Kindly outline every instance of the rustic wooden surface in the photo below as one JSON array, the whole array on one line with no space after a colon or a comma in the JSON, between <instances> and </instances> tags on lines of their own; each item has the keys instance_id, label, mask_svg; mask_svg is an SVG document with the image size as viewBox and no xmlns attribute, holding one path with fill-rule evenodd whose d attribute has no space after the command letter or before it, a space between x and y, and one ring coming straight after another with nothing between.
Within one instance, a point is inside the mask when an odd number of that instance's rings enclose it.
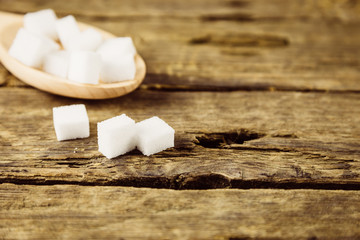
<instances>
[{"instance_id":1,"label":"rustic wooden surface","mask_svg":"<svg viewBox=\"0 0 360 240\"><path fill-rule=\"evenodd\" d=\"M178 191L163 189L150 189L142 188L71 186L66 185L42 186L17 186L3 183L0 187L0 215L1 225L6 227L0 228L0 238L5 239L25 238L30 239L57 239L61 238L96 239L116 239L120 236L125 239L132 239L140 236L150 239L247 239L251 238L266 239L293 239L294 235L299 239L358 239L360 235L359 191L287 190L206 190Z\"/></svg>"},{"instance_id":2,"label":"rustic wooden surface","mask_svg":"<svg viewBox=\"0 0 360 240\"><path fill-rule=\"evenodd\" d=\"M148 72L146 82L149 87L155 88L220 90L225 89L245 90L252 89L258 90L277 89L283 90L352 91L358 92L360 88L358 81L360 48L359 50L360 33L358 29L360 17L359 1L328 1L297 0L293 1L263 1L213 0L209 1L199 0L189 2L179 0L168 3L161 1L122 1L112 0L105 3L98 1L71 1L65 2L61 0L51 1L9 1L1 0L0 10L22 13L48 7L55 9L59 15L74 14L79 20L90 23L118 35L132 35L137 47L148 64Z\"/></svg>"},{"instance_id":3,"label":"rustic wooden surface","mask_svg":"<svg viewBox=\"0 0 360 240\"><path fill-rule=\"evenodd\" d=\"M1 93L0 106L6 106L0 113L1 151L2 155L0 180L4 182L46 184L63 182L80 184L127 185L180 188L213 187L235 187L239 185L255 184L259 187L277 184L307 186L323 188L330 184L335 188L360 189L360 99L358 94L280 92L171 92L140 90L121 98L103 101L86 101L63 98L40 92L34 89L2 88ZM155 114L162 118L176 129L175 148L149 157L144 156L138 151L110 160L105 159L97 150L96 123L124 112L138 122ZM86 139L58 142L53 129L52 114L52 107L64 105L72 103L85 103L90 120L91 136ZM210 178L209 182L202 180Z\"/></svg>"},{"instance_id":4,"label":"rustic wooden surface","mask_svg":"<svg viewBox=\"0 0 360 240\"><path fill-rule=\"evenodd\" d=\"M115 238L129 239L142 237L157 239L360 239L359 191L360 186L360 1L341 0L301 1L260 0L252 1L226 0L161 1L59 1L29 0L12 1L0 0L0 10L21 13L51 7L61 16L73 13L79 20L89 23L118 35L130 35L147 64L147 77L137 92L115 99L102 101L84 101L47 94L22 83L0 66L0 239L84 239ZM176 129L175 147L150 157L143 156L137 150L109 161L97 151L96 123L124 112L137 121L157 115ZM56 141L52 120L52 107L76 103L86 103L90 120L91 135L88 139L60 142Z\"/></svg>"}]
</instances>

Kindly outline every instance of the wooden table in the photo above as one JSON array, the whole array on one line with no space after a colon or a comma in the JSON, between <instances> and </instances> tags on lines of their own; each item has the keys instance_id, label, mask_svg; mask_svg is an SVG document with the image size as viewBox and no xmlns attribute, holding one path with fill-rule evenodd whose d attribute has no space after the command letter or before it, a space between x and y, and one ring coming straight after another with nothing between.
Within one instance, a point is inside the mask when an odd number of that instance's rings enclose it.
<instances>
[{"instance_id":1,"label":"wooden table","mask_svg":"<svg viewBox=\"0 0 360 240\"><path fill-rule=\"evenodd\" d=\"M296 0L291 1L269 0L244 1L240 0L196 0L188 1L142 0L106 1L20 0L14 1L0 0L0 10L21 13L52 7L60 17L71 13L78 19L109 31L119 36L131 35L148 68L146 79L139 89L128 95L115 99L99 101L87 101L51 95L25 85L0 66L0 239L133 239L142 237L153 239L360 239L360 1ZM147 157L136 151L108 161L97 150L96 122L124 113L139 121L157 114L176 129L175 148ZM83 102L89 111L91 138L61 142L56 140L52 119L52 107Z\"/></svg>"}]
</instances>

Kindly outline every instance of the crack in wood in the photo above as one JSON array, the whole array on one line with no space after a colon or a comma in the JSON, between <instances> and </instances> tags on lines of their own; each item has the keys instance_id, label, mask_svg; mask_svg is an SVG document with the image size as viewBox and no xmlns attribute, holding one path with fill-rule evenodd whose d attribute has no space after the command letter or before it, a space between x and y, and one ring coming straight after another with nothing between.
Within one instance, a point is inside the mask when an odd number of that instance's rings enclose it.
<instances>
[{"instance_id":1,"label":"crack in wood","mask_svg":"<svg viewBox=\"0 0 360 240\"><path fill-rule=\"evenodd\" d=\"M301 86L293 86L279 85L271 83L264 82L248 83L241 83L241 79L234 79L234 81L240 81L236 84L231 84L227 86L219 84L209 84L207 83L212 82L212 78L202 77L197 77L197 82L202 83L200 84L192 83L193 76L182 75L182 76L163 73L156 73L150 72L146 74L146 78L144 82L139 88L143 90L178 92L184 91L188 92L192 91L197 92L223 92L268 91L287 92L322 93L360 93L360 91L356 90L351 90L347 89L343 90L325 89ZM178 84L182 82L188 84Z\"/></svg>"},{"instance_id":2,"label":"crack in wood","mask_svg":"<svg viewBox=\"0 0 360 240\"><path fill-rule=\"evenodd\" d=\"M273 134L272 137L279 138L298 138L298 136L296 134L292 133L280 133L276 134Z\"/></svg>"},{"instance_id":3,"label":"crack in wood","mask_svg":"<svg viewBox=\"0 0 360 240\"><path fill-rule=\"evenodd\" d=\"M179 84L179 82L190 82L191 76L179 76L161 73L154 73L148 72L144 83L140 85L139 89L144 90L168 92L242 92L251 92L262 91L266 92L271 91L283 92L326 93L354 93L359 94L360 90L351 90L347 89L343 90L338 90L322 89L292 86L287 86L260 82L248 84L249 83L239 83L235 85L223 86L215 84L213 85L207 85L207 83L213 81L209 78L197 77L197 80L202 82L205 84ZM34 89L32 87L22 82L19 80L14 81L8 81L2 85L0 85L0 88Z\"/></svg>"},{"instance_id":4,"label":"crack in wood","mask_svg":"<svg viewBox=\"0 0 360 240\"><path fill-rule=\"evenodd\" d=\"M284 189L308 189L331 190L360 190L360 183L345 183L347 184L332 182L334 183L325 182L321 183L319 182L315 183L310 179L302 179L302 181L295 181L291 179L287 180L275 181L263 180L244 180L233 179L231 182L231 188L242 189L264 188L269 189L267 188Z\"/></svg>"},{"instance_id":5,"label":"crack in wood","mask_svg":"<svg viewBox=\"0 0 360 240\"><path fill-rule=\"evenodd\" d=\"M260 147L252 146L237 144L229 144L231 145L226 145L222 148L226 149L241 150L259 151L266 152L300 152L299 150L293 149L282 147L284 148L268 147Z\"/></svg>"},{"instance_id":6,"label":"crack in wood","mask_svg":"<svg viewBox=\"0 0 360 240\"><path fill-rule=\"evenodd\" d=\"M226 239L231 240L253 240L255 239L251 237L243 236L245 237L239 236L232 236ZM271 238L265 237L263 238L255 238L257 240L275 240L280 238ZM319 239L315 236L311 236L311 237L306 238L306 240L315 240Z\"/></svg>"},{"instance_id":7,"label":"crack in wood","mask_svg":"<svg viewBox=\"0 0 360 240\"><path fill-rule=\"evenodd\" d=\"M87 182L58 180L38 179L31 179L9 178L0 180L0 184L5 183L9 183L21 185L69 185L92 186L119 186L143 188L149 188L181 190L193 190L224 189L305 189L336 190L360 190L360 183L353 182L341 183L335 181L331 183L327 182L314 182L310 179L306 178L301 179L284 179L277 181L272 181L277 176L265 176L265 179L246 180L242 179L230 179L222 174L212 173L203 174L185 173L169 177L136 177L116 179L109 181Z\"/></svg>"},{"instance_id":8,"label":"crack in wood","mask_svg":"<svg viewBox=\"0 0 360 240\"><path fill-rule=\"evenodd\" d=\"M358 94L360 91L356 90L330 90L310 88L300 87L291 87L285 86L275 85L264 83L244 84L240 84L236 86L228 86L206 85L200 85L190 84L192 85L169 84L161 83L164 82L170 82L175 79L179 81L184 81L187 77L180 78L176 76L173 76L165 74L157 74L149 73L146 78L151 79L151 83L146 83L142 84L139 88L145 90L160 91L179 92L183 91L192 92L242 92L261 91L268 92L266 91L274 92L272 91L283 92L292 92L315 93L353 93ZM161 81L158 83L152 83L156 81ZM206 82L206 79L203 80Z\"/></svg>"},{"instance_id":9,"label":"crack in wood","mask_svg":"<svg viewBox=\"0 0 360 240\"><path fill-rule=\"evenodd\" d=\"M184 85L176 84L167 84L161 82L171 82L175 80L175 78L177 82L184 82L187 78L186 76L182 77L173 76L165 74L160 74L148 73L146 77L147 79L151 79L151 83L145 83L150 81L145 79L146 82L140 85L138 89L154 91L175 92L181 92L185 91L190 92L241 92L262 91L266 91L291 92L301 92L308 93L306 92L321 93L360 93L360 91L356 90L332 90L314 89L299 87L291 87L274 85L266 83L243 84L239 84L235 86L202 85L190 84L189 85L183 84ZM20 84L10 85L6 83L0 86L0 88L5 88L32 89L34 88L21 82ZM211 79L204 79L204 82L207 82ZM159 81L159 84L154 82Z\"/></svg>"},{"instance_id":10,"label":"crack in wood","mask_svg":"<svg viewBox=\"0 0 360 240\"><path fill-rule=\"evenodd\" d=\"M191 38L188 42L191 44L209 44L219 46L244 47L242 46L249 47L284 47L289 45L289 39L282 36L280 36L265 34L267 35L249 34L239 34L227 33L229 34L219 35L209 34Z\"/></svg>"},{"instance_id":11,"label":"crack in wood","mask_svg":"<svg viewBox=\"0 0 360 240\"><path fill-rule=\"evenodd\" d=\"M290 16L254 16L253 14L242 12L235 12L231 13L212 13L204 14L199 17L201 21L207 22L222 21L226 21L241 22L245 23L254 22L277 22L295 20L304 21L308 21L312 18L309 16L304 15ZM331 17L327 20L333 22L342 22L341 18L337 17Z\"/></svg>"},{"instance_id":12,"label":"crack in wood","mask_svg":"<svg viewBox=\"0 0 360 240\"><path fill-rule=\"evenodd\" d=\"M56 162L57 165L61 165L68 166L70 168L80 168L80 166L88 165L90 163L89 161L85 162L71 161L66 161L64 162Z\"/></svg>"},{"instance_id":13,"label":"crack in wood","mask_svg":"<svg viewBox=\"0 0 360 240\"><path fill-rule=\"evenodd\" d=\"M162 91L183 91L206 92L223 92L246 91L270 91L275 89L267 84L255 84L251 86L250 85L228 86L194 85L167 84L160 83L145 83L140 86L140 88L145 90ZM154 77L155 74L150 73L146 76L153 79L150 81L154 82L155 79L157 79L160 81L165 81L165 79L182 79L177 77L164 74L156 74L159 76ZM182 78L186 80L186 77ZM293 91L295 90L290 90Z\"/></svg>"},{"instance_id":14,"label":"crack in wood","mask_svg":"<svg viewBox=\"0 0 360 240\"><path fill-rule=\"evenodd\" d=\"M259 133L246 129L238 129L240 130L235 130L227 132L211 133L204 133L204 134L200 136L196 136L194 142L196 144L206 148L226 148L231 145L234 144L242 144L247 141L258 139L263 137L266 135L263 133Z\"/></svg>"},{"instance_id":15,"label":"crack in wood","mask_svg":"<svg viewBox=\"0 0 360 240\"><path fill-rule=\"evenodd\" d=\"M255 21L255 19L252 15L247 13L242 13L239 12L235 13L217 14L205 14L200 17L201 20L204 21L227 21L246 22L250 22Z\"/></svg>"},{"instance_id":16,"label":"crack in wood","mask_svg":"<svg viewBox=\"0 0 360 240\"><path fill-rule=\"evenodd\" d=\"M221 174L212 173L204 174L200 175L192 173L186 173L178 175L172 179L172 188L179 190L186 189L208 189L227 188L231 187L231 180L227 177Z\"/></svg>"},{"instance_id":17,"label":"crack in wood","mask_svg":"<svg viewBox=\"0 0 360 240\"><path fill-rule=\"evenodd\" d=\"M242 23L253 22L277 22L293 20L307 21L311 18L310 17L305 15L289 16L254 16L253 14L242 12L235 12L231 13L211 13L205 14L200 16L200 20L206 22L223 21L244 22ZM329 21L336 22L341 22L341 19L337 17L333 17L328 19Z\"/></svg>"}]
</instances>

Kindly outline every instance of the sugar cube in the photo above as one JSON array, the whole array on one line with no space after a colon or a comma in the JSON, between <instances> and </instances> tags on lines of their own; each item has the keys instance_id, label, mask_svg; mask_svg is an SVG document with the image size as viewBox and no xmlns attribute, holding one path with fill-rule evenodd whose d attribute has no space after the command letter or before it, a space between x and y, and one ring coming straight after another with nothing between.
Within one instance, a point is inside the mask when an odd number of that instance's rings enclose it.
<instances>
[{"instance_id":1,"label":"sugar cube","mask_svg":"<svg viewBox=\"0 0 360 240\"><path fill-rule=\"evenodd\" d=\"M102 69L101 67L100 77L103 82L107 82L107 83L134 79L136 70L136 68L133 54L128 54L122 55L118 54L116 55L108 56L104 58L102 58Z\"/></svg>"},{"instance_id":2,"label":"sugar cube","mask_svg":"<svg viewBox=\"0 0 360 240\"><path fill-rule=\"evenodd\" d=\"M125 54L131 54L135 55L136 54L136 50L131 37L119 37L117 38L109 39L103 42L105 43L101 44L97 50L98 53L104 58L107 56Z\"/></svg>"},{"instance_id":3,"label":"sugar cube","mask_svg":"<svg viewBox=\"0 0 360 240\"><path fill-rule=\"evenodd\" d=\"M154 117L144 120L136 124L137 132L137 147L143 154L148 156L159 152L171 147L174 147L174 138L175 130L171 127L168 124L158 117L154 116Z\"/></svg>"},{"instance_id":4,"label":"sugar cube","mask_svg":"<svg viewBox=\"0 0 360 240\"><path fill-rule=\"evenodd\" d=\"M102 36L99 32L92 28L88 28L79 34L77 34L73 37L72 37L68 43L67 49L71 51L77 50L88 51L95 51L99 46L102 42Z\"/></svg>"},{"instance_id":5,"label":"sugar cube","mask_svg":"<svg viewBox=\"0 0 360 240\"><path fill-rule=\"evenodd\" d=\"M71 43L71 39L80 34L80 31L77 23L73 15L69 15L56 21L56 28L60 41L63 46L65 50L69 49Z\"/></svg>"},{"instance_id":6,"label":"sugar cube","mask_svg":"<svg viewBox=\"0 0 360 240\"><path fill-rule=\"evenodd\" d=\"M55 12L51 9L45 9L36 12L28 13L24 15L24 28L31 32L56 40L58 36L57 34L56 27L56 20L57 18Z\"/></svg>"},{"instance_id":7,"label":"sugar cube","mask_svg":"<svg viewBox=\"0 0 360 240\"><path fill-rule=\"evenodd\" d=\"M66 78L67 76L68 71L69 55L70 53L66 51L54 51L45 56L45 58L43 66L43 70L46 72L59 77Z\"/></svg>"},{"instance_id":8,"label":"sugar cube","mask_svg":"<svg viewBox=\"0 0 360 240\"><path fill-rule=\"evenodd\" d=\"M98 136L98 141L99 151L105 156L110 159L135 149L136 134L135 121L124 114L111 118L101 122L97 124Z\"/></svg>"},{"instance_id":9,"label":"sugar cube","mask_svg":"<svg viewBox=\"0 0 360 240\"><path fill-rule=\"evenodd\" d=\"M98 84L99 80L100 73L101 67L101 58L99 54L93 52L87 51L75 51L70 54L68 73L68 79L74 81L81 83L94 84Z\"/></svg>"},{"instance_id":10,"label":"sugar cube","mask_svg":"<svg viewBox=\"0 0 360 240\"><path fill-rule=\"evenodd\" d=\"M85 106L86 105L80 104L71 105L58 107L53 108L53 116L54 126L56 134L58 141L80 138L84 138L89 137L90 133L89 128L89 121Z\"/></svg>"},{"instance_id":11,"label":"sugar cube","mask_svg":"<svg viewBox=\"0 0 360 240\"><path fill-rule=\"evenodd\" d=\"M13 57L24 64L32 67L39 68L42 66L45 56L50 52L58 50L60 46L52 40L30 32L24 29L25 28L20 28L16 35L16 36L9 50L9 55Z\"/></svg>"}]
</instances>

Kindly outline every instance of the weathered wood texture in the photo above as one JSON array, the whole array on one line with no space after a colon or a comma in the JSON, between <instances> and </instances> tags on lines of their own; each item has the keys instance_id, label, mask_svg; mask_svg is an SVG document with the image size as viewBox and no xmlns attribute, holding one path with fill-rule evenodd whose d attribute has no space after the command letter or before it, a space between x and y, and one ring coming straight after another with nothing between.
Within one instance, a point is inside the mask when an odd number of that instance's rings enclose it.
<instances>
[{"instance_id":1,"label":"weathered wood texture","mask_svg":"<svg viewBox=\"0 0 360 240\"><path fill-rule=\"evenodd\" d=\"M84 101L62 98L31 89L0 88L0 119L0 182L49 184L62 182L67 183L144 186L181 188L252 187L291 187L339 188L360 189L360 98L359 94L276 92L169 92L141 90L117 99L102 101ZM157 114L175 128L176 132L175 148L147 157L136 151L108 161L97 150L96 123L102 120L124 113L139 121ZM86 103L90 120L91 138L61 142L56 140L52 119L52 107L75 103Z\"/></svg>"},{"instance_id":2,"label":"weathered wood texture","mask_svg":"<svg viewBox=\"0 0 360 240\"><path fill-rule=\"evenodd\" d=\"M19 186L7 184L0 184L0 239L136 239L140 238L153 239L360 239L360 218L359 191L286 190L215 190L201 191L197 190L185 191L145 189L114 187L57 186Z\"/></svg>"},{"instance_id":3,"label":"weathered wood texture","mask_svg":"<svg viewBox=\"0 0 360 240\"><path fill-rule=\"evenodd\" d=\"M196 18L200 16L207 16L211 14L227 14L241 12L246 12L246 10L253 10L253 12L249 12L242 17L224 18L222 20L244 21L258 18L262 20L277 20L282 18L286 18L298 20L317 19L323 20L323 19L346 22L354 22L360 20L358 13L360 10L360 4L358 1L344 0L295 0L291 1L275 0L227 0L223 1L215 0L194 0L190 3L186 3L180 0L174 0L170 2L165 2L162 0L139 0L135 2L131 0L107 0L106 3L96 0L88 0L84 5L82 0L76 0L71 2L64 2L60 0L47 1L43 0L37 0L33 1L23 0L13 1L1 0L1 9L8 11L20 13L25 13L31 11L37 11L38 9L51 8L55 9L60 15L71 14L80 16L84 16L108 18L122 18L131 17L136 18L147 17Z\"/></svg>"},{"instance_id":4,"label":"weathered wood texture","mask_svg":"<svg viewBox=\"0 0 360 240\"><path fill-rule=\"evenodd\" d=\"M103 101L82 101L50 95L29 87L12 76L0 64L0 184L0 239L133 239L141 237L155 239L360 239L359 194L360 184L360 47L360 1L348 0L295 0L291 1L269 0L210 0L174 1L152 0L65 1L25 0L14 1L0 0L0 10L21 13L52 7L61 16L73 13L78 19L109 31L119 36L130 35L147 64L148 74L140 89L121 98ZM136 151L111 160L104 158L97 150L96 123L124 112L138 121L157 114L176 129L175 147L147 158ZM91 138L62 142L56 141L52 120L52 107L83 102L89 111ZM270 189L250 189L184 190L208 188L286 188L292 190ZM152 187L151 189L124 187L120 186ZM120 185L116 186L82 186L78 185ZM153 188L170 188L183 190L179 191ZM311 188L311 190L294 190L294 188Z\"/></svg>"},{"instance_id":5,"label":"weathered wood texture","mask_svg":"<svg viewBox=\"0 0 360 240\"><path fill-rule=\"evenodd\" d=\"M131 35L134 39L139 51L148 64L148 74L143 87L155 88L220 90L225 89L263 89L339 91L360 91L359 77L360 33L359 29L360 3L356 1L274 1L259 0L255 1L222 1L214 0L208 1L198 0L189 2L178 0L167 3L163 1L94 1L58 1L10 1L0 0L0 10L23 13L44 8L53 8L61 15L74 14L81 20L95 25L118 35ZM5 75L9 79L8 86L20 85L14 79Z\"/></svg>"}]
</instances>

